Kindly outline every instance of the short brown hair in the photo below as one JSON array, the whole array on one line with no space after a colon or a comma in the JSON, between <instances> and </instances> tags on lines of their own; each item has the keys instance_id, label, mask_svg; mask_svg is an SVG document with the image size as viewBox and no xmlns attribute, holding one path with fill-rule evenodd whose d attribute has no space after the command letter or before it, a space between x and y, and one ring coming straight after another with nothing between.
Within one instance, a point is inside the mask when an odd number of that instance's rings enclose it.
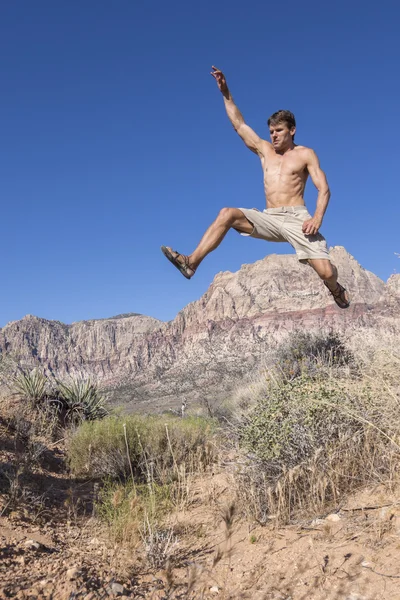
<instances>
[{"instance_id":1,"label":"short brown hair","mask_svg":"<svg viewBox=\"0 0 400 600\"><path fill-rule=\"evenodd\" d=\"M276 125L281 122L285 122L289 129L296 127L296 123L295 118L293 113L287 110L278 110L269 117L268 122L268 126L272 125Z\"/></svg>"}]
</instances>

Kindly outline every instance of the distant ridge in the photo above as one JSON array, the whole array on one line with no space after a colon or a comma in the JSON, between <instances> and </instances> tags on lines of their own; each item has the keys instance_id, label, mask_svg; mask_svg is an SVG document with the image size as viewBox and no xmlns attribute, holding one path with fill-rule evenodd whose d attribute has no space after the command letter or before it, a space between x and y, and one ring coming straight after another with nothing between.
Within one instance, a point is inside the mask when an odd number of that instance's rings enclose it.
<instances>
[{"instance_id":1,"label":"distant ridge","mask_svg":"<svg viewBox=\"0 0 400 600\"><path fill-rule=\"evenodd\" d=\"M113 320L118 319L123 319L131 317L140 316L144 316L140 313L136 313L132 312L133 313L124 313L109 317L93 319L89 319L85 321L87 322L96 321Z\"/></svg>"},{"instance_id":2,"label":"distant ridge","mask_svg":"<svg viewBox=\"0 0 400 600\"><path fill-rule=\"evenodd\" d=\"M293 330L318 331L331 328L347 333L358 328L375 328L382 332L400 333L400 274L391 276L387 284L365 269L342 246L331 249L332 260L338 266L341 282L350 291L352 302L350 309L340 311L312 268L299 263L294 255L271 255L253 264L244 264L237 273L219 272L204 295L181 310L173 321L165 322L137 313L125 313L108 318L88 320L67 325L28 315L22 319L8 324L0 330L0 353L11 354L23 367L39 366L61 376L77 374L93 377L108 390L113 401L135 410L161 410L166 407L178 406L183 398L193 401L221 396L250 376L264 364L267 351Z\"/></svg>"}]
</instances>

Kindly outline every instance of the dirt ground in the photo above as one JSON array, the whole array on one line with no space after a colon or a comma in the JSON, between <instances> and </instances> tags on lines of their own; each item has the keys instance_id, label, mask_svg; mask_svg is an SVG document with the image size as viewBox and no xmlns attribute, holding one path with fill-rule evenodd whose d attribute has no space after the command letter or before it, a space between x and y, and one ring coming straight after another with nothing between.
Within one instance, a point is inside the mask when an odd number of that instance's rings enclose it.
<instances>
[{"instance_id":1,"label":"dirt ground","mask_svg":"<svg viewBox=\"0 0 400 600\"><path fill-rule=\"evenodd\" d=\"M232 475L221 469L193 480L188 507L170 517L174 533L168 566L163 570L151 569L141 546L129 549L113 544L106 530L96 517L93 506L96 484L92 481L79 481L71 478L66 467L63 448L60 444L47 448L47 458L40 469L30 473L29 481L19 481L19 502L14 501L12 475L18 465L12 434L2 421L0 425L0 598L92 600L103 598L211 598L264 600L400 600L400 494L384 486L359 492L326 515L315 515L300 523L284 527L254 525L244 521L239 515L229 518L229 508L234 501Z\"/></svg>"}]
</instances>

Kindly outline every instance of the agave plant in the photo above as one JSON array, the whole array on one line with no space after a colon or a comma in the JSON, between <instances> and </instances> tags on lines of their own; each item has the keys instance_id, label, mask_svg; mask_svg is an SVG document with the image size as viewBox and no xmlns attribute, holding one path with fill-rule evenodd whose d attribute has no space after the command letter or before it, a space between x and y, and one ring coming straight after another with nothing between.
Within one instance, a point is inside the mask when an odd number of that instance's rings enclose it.
<instances>
[{"instance_id":1,"label":"agave plant","mask_svg":"<svg viewBox=\"0 0 400 600\"><path fill-rule=\"evenodd\" d=\"M14 396L30 401L34 406L38 406L47 399L49 386L48 385L48 380L45 374L36 369L29 372L21 371L12 377L11 381Z\"/></svg>"},{"instance_id":2,"label":"agave plant","mask_svg":"<svg viewBox=\"0 0 400 600\"><path fill-rule=\"evenodd\" d=\"M57 395L62 404L65 411L65 417L67 421L77 424L85 420L93 420L100 419L108 414L105 405L105 398L100 395L98 388L91 380L71 379L68 383L57 381Z\"/></svg>"}]
</instances>

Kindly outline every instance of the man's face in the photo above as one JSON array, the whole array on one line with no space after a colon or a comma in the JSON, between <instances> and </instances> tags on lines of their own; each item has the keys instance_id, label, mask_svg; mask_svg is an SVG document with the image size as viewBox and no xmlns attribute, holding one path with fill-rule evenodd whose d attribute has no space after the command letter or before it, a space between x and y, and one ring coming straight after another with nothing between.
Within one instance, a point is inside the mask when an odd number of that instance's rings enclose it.
<instances>
[{"instance_id":1,"label":"man's face","mask_svg":"<svg viewBox=\"0 0 400 600\"><path fill-rule=\"evenodd\" d=\"M274 148L277 152L285 150L292 145L292 137L296 131L295 127L289 129L288 125L284 122L278 122L278 123L270 125L269 129L270 131L271 141Z\"/></svg>"}]
</instances>

